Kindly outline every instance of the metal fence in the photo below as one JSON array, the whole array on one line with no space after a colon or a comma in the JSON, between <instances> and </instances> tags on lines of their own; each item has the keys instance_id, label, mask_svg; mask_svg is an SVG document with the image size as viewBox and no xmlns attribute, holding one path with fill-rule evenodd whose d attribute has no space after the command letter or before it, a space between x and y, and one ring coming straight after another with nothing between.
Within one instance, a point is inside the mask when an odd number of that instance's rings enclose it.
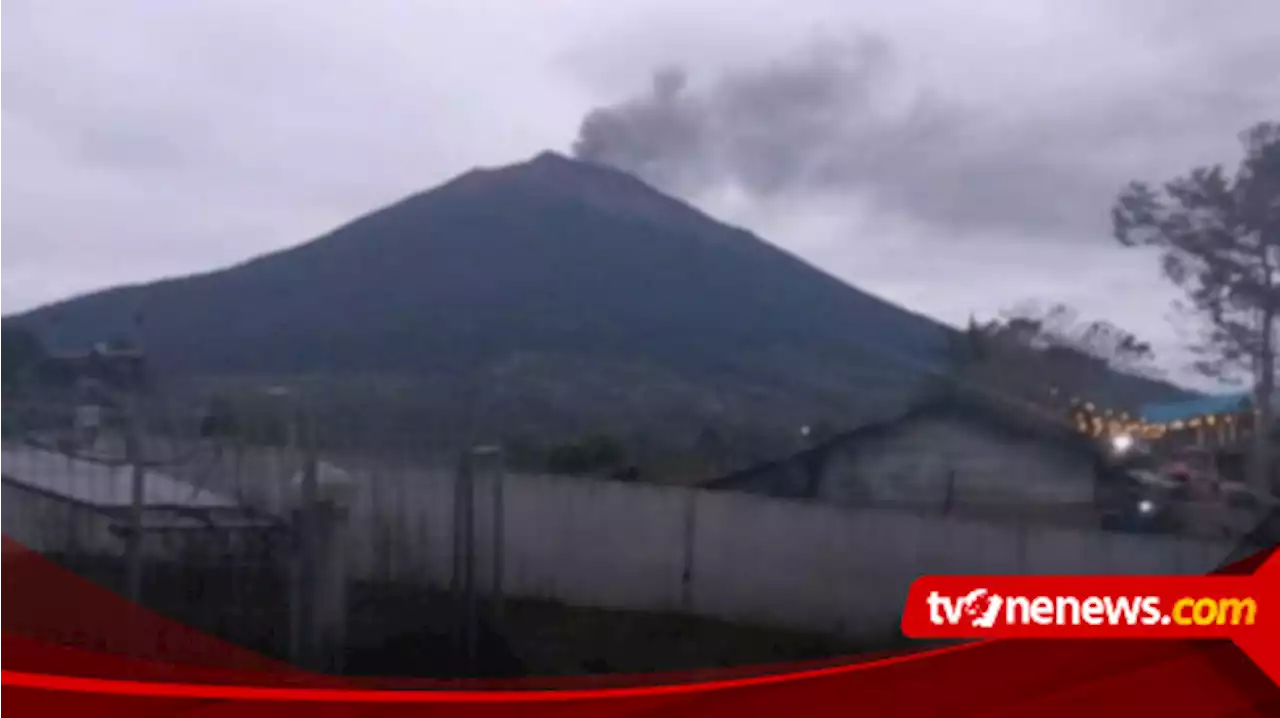
<instances>
[{"instance_id":1,"label":"metal fence","mask_svg":"<svg viewBox=\"0 0 1280 718\"><path fill-rule=\"evenodd\" d=\"M1230 552L1219 543L1115 538L1097 529L1096 516L1063 521L1063 506L1048 506L1042 516L1018 506L975 500L946 487L920 506L872 496L844 506L599 478L516 474L499 447L462 450L431 438L430 427L407 427L397 441L372 443L342 427L362 421L359 413L323 421L299 406L281 405L271 417L230 427L204 406L153 397L77 420L76 406L51 402L5 403L5 494L5 532L150 608L234 642L323 671L470 675L518 672L515 654L535 652L548 642L582 641L587 630L601 635L632 618L598 622L579 630L582 613L550 619L527 608L532 601L653 614L665 612L791 626L828 634L892 629L909 581L922 573L942 571L1209 570ZM686 644L706 640L691 628L663 650L693 655ZM575 630L548 634L554 622Z\"/></svg>"},{"instance_id":2,"label":"metal fence","mask_svg":"<svg viewBox=\"0 0 1280 718\"><path fill-rule=\"evenodd\" d=\"M4 533L90 580L158 613L213 635L279 658L298 658L290 630L296 590L291 575L299 556L292 516L258 509L239 501L214 460L223 447L200 440L197 416L139 402L87 410L70 402L6 402L3 459L5 499Z\"/></svg>"}]
</instances>

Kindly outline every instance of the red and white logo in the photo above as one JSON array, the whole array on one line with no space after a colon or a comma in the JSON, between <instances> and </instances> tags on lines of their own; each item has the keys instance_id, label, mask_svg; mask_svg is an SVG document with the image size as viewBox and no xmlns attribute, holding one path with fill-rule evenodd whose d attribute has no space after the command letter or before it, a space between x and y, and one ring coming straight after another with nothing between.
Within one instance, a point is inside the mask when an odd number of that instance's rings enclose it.
<instances>
[{"instance_id":1,"label":"red and white logo","mask_svg":"<svg viewBox=\"0 0 1280 718\"><path fill-rule=\"evenodd\" d=\"M990 593L986 588L978 588L957 599L933 593L928 596L930 621L936 625L960 625L962 621L968 621L971 626L977 628L991 628L999 616L1004 602L1000 595Z\"/></svg>"}]
</instances>

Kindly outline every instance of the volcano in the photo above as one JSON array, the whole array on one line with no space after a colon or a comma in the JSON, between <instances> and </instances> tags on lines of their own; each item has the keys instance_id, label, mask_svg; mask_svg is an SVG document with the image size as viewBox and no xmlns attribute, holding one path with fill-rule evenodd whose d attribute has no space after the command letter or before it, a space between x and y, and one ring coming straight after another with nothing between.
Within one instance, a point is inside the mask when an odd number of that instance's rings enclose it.
<instances>
[{"instance_id":1,"label":"volcano","mask_svg":"<svg viewBox=\"0 0 1280 718\"><path fill-rule=\"evenodd\" d=\"M952 329L850 286L752 234L721 222L621 171L545 153L518 165L474 171L359 218L307 243L213 272L96 292L6 318L6 327L21 326L64 348L85 347L116 335L136 338L165 380L283 381L325 387L319 394L395 403L402 421L435 428L464 425L505 436L607 430L648 437L689 438L708 425L757 437L795 434L801 423L851 424L902 403L945 366Z\"/></svg>"}]
</instances>

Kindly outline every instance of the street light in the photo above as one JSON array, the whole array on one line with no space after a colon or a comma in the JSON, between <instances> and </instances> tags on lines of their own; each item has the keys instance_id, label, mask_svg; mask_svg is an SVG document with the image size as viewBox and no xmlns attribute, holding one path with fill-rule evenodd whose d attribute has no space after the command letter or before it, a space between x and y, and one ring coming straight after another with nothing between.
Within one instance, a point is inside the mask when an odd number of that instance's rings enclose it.
<instances>
[{"instance_id":1,"label":"street light","mask_svg":"<svg viewBox=\"0 0 1280 718\"><path fill-rule=\"evenodd\" d=\"M1120 434L1111 438L1111 444L1113 451L1117 454L1124 454L1133 448L1134 444L1134 438L1127 434Z\"/></svg>"}]
</instances>

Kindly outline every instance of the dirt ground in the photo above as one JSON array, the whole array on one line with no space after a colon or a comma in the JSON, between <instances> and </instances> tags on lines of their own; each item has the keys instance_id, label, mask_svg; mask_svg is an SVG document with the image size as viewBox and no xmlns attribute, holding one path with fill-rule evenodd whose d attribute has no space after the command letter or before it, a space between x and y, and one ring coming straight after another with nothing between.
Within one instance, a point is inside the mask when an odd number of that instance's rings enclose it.
<instances>
[{"instance_id":1,"label":"dirt ground","mask_svg":"<svg viewBox=\"0 0 1280 718\"><path fill-rule=\"evenodd\" d=\"M888 651L911 646L896 634L870 646L835 637L747 626L679 614L575 608L544 601L507 600L496 618L490 606L481 606L486 625L478 643L479 661L474 675L508 677L622 674L754 666L834 658L874 651ZM447 593L366 584L353 592L347 670L356 675L453 677L468 673L452 638L457 612Z\"/></svg>"}]
</instances>

